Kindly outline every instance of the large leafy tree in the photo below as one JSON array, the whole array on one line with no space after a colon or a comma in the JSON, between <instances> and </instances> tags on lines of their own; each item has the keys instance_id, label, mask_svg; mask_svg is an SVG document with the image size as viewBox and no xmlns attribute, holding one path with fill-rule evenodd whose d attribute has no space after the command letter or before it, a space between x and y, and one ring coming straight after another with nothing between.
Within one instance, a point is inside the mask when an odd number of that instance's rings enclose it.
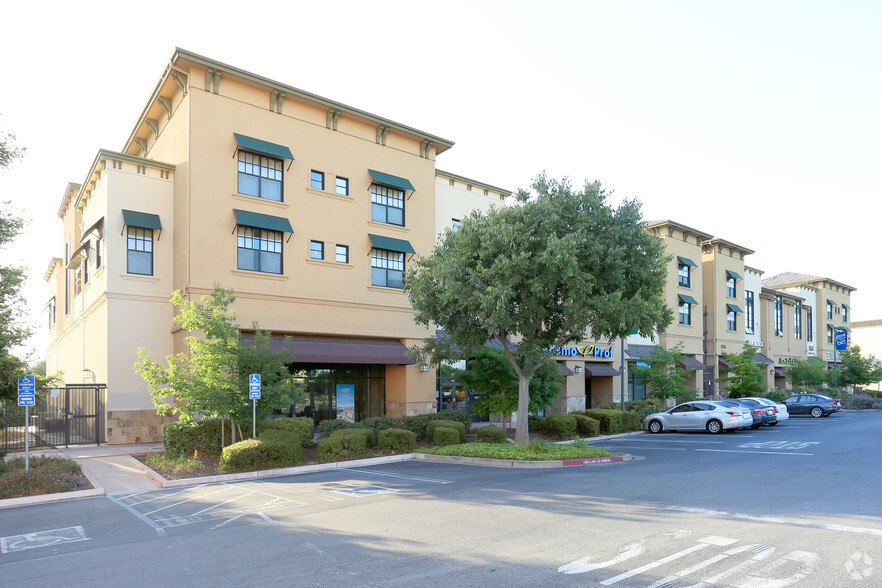
<instances>
[{"instance_id":1,"label":"large leafy tree","mask_svg":"<svg viewBox=\"0 0 882 588\"><path fill-rule=\"evenodd\" d=\"M828 372L826 364L820 361L804 360L796 360L792 364L785 367L785 376L795 387L819 387L828 382Z\"/></svg>"},{"instance_id":2,"label":"large leafy tree","mask_svg":"<svg viewBox=\"0 0 882 588\"><path fill-rule=\"evenodd\" d=\"M687 357L683 352L683 343L679 343L668 351L656 345L650 356L644 360L649 366L637 365L633 369L636 376L643 379L647 386L648 395L659 399L674 398L683 399L694 398L696 390L685 385L686 378L692 374L693 370L681 367Z\"/></svg>"},{"instance_id":3,"label":"large leafy tree","mask_svg":"<svg viewBox=\"0 0 882 588\"><path fill-rule=\"evenodd\" d=\"M586 182L582 189L575 189L567 179L557 181L542 174L532 182L532 192L520 189L515 205L491 210L488 214L472 213L456 231L450 231L430 256L418 259L408 271L404 284L420 324L442 327L450 337L442 343L429 338L417 351L438 361L453 344L465 355L472 356L489 340L498 340L518 377L516 443L528 442L527 415L530 404L530 382L538 369L552 359L552 348L582 340L589 334L596 339L626 336L632 329L648 335L666 327L673 317L663 298L667 262L661 242L643 231L639 201L626 200L616 208L608 204L608 195L597 182ZM520 359L516 358L511 341L517 341Z\"/></svg>"},{"instance_id":4,"label":"large leafy tree","mask_svg":"<svg viewBox=\"0 0 882 588\"><path fill-rule=\"evenodd\" d=\"M26 340L32 333L32 329L25 324L26 302L20 294L25 277L25 267L2 264L0 268L0 398L13 399L17 397L17 378L28 373L27 360L13 353L14 349L24 344ZM2 202L0 206L0 251L17 238L24 225L23 218L11 212L11 202ZM0 169L6 169L14 161L22 156L23 149L15 147L15 136L0 131Z\"/></svg>"},{"instance_id":5,"label":"large leafy tree","mask_svg":"<svg viewBox=\"0 0 882 588\"><path fill-rule=\"evenodd\" d=\"M724 359L735 367L729 369L726 376L719 378L720 382L726 383L726 389L730 398L738 398L765 394L767 388L763 368L754 358L757 352L757 347L746 344L740 354L724 353Z\"/></svg>"},{"instance_id":6,"label":"large leafy tree","mask_svg":"<svg viewBox=\"0 0 882 588\"><path fill-rule=\"evenodd\" d=\"M519 378L505 352L502 348L486 344L477 355L469 360L468 370L453 369L455 380L475 392L477 397L471 407L476 414L485 415L500 413L504 415L517 411ZM539 367L530 382L530 400L529 411L534 412L548 408L561 391L561 385L557 362L549 361ZM516 348L513 352L516 362L524 360Z\"/></svg>"},{"instance_id":7,"label":"large leafy tree","mask_svg":"<svg viewBox=\"0 0 882 588\"><path fill-rule=\"evenodd\" d=\"M841 364L836 375L836 381L838 386L856 386L867 385L875 382L882 381L882 367L873 355L864 358L858 345L851 345L839 353L838 362ZM828 373L829 383L833 383L832 373Z\"/></svg>"},{"instance_id":8,"label":"large leafy tree","mask_svg":"<svg viewBox=\"0 0 882 588\"><path fill-rule=\"evenodd\" d=\"M212 293L196 301L186 300L180 291L175 291L171 300L180 311L173 321L191 334L184 338L190 352L167 356L167 368L151 359L143 348L139 349L139 360L134 369L148 382L154 404L159 414L176 414L183 422L209 416L225 416L239 422L248 422L252 407L249 397L248 376L254 372L262 375L261 400L256 404L261 415L303 400L303 387L293 379L286 366L294 359L289 350L272 352L269 346L270 334L256 329L253 337L245 337L240 331L232 305L235 299L233 292L215 285Z\"/></svg>"}]
</instances>

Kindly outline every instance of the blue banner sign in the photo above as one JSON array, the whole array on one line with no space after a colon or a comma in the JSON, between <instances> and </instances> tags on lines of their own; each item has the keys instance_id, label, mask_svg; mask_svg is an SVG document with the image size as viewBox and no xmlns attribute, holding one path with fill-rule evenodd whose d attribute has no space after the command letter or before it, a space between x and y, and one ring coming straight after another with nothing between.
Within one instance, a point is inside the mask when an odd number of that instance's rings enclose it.
<instances>
[{"instance_id":1,"label":"blue banner sign","mask_svg":"<svg viewBox=\"0 0 882 588\"><path fill-rule=\"evenodd\" d=\"M847 349L847 332L843 330L836 330L835 333L835 350L840 351Z\"/></svg>"}]
</instances>

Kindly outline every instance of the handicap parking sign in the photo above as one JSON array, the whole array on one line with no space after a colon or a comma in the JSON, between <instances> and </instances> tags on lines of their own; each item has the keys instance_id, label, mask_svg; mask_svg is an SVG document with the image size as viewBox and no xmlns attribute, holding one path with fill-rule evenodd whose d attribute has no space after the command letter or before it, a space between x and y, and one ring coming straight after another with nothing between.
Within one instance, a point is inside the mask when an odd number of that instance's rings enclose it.
<instances>
[{"instance_id":1,"label":"handicap parking sign","mask_svg":"<svg viewBox=\"0 0 882 588\"><path fill-rule=\"evenodd\" d=\"M261 375L259 374L250 374L249 379L251 387L255 385L260 386L261 382Z\"/></svg>"}]
</instances>

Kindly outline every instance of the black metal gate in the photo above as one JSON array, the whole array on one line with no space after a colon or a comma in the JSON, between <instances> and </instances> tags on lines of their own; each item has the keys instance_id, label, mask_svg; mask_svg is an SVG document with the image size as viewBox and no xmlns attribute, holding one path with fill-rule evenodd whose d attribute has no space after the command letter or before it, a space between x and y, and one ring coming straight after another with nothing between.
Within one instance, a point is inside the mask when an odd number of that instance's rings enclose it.
<instances>
[{"instance_id":1,"label":"black metal gate","mask_svg":"<svg viewBox=\"0 0 882 588\"><path fill-rule=\"evenodd\" d=\"M82 444L100 444L106 441L105 429L106 411L106 384L69 384L64 387L46 393L38 394L35 406L29 409L29 423L25 423L25 407L18 407L16 401L5 401L3 420L4 430L2 449L5 452L25 450L25 434L31 447L64 446Z\"/></svg>"}]
</instances>

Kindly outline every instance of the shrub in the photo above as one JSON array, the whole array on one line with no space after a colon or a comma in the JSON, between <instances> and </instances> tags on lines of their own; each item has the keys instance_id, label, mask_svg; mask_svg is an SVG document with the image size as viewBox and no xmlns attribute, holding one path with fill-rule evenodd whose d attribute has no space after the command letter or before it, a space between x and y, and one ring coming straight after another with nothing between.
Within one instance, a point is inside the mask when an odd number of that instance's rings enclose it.
<instances>
[{"instance_id":1,"label":"shrub","mask_svg":"<svg viewBox=\"0 0 882 588\"><path fill-rule=\"evenodd\" d=\"M3 463L4 471L0 477L0 499L52 493L66 492L87 489L92 487L82 472L79 464L67 458L32 456L30 460L30 471L25 471L25 458L14 459Z\"/></svg>"},{"instance_id":2,"label":"shrub","mask_svg":"<svg viewBox=\"0 0 882 588\"><path fill-rule=\"evenodd\" d=\"M461 443L460 433L457 429L443 426L438 426L434 428L432 435L434 444L438 446L442 446L457 445Z\"/></svg>"},{"instance_id":3,"label":"shrub","mask_svg":"<svg viewBox=\"0 0 882 588\"><path fill-rule=\"evenodd\" d=\"M541 416L529 415L528 418L528 431L531 432L539 430L544 430L546 425L546 418Z\"/></svg>"},{"instance_id":4,"label":"shrub","mask_svg":"<svg viewBox=\"0 0 882 588\"><path fill-rule=\"evenodd\" d=\"M843 395L842 400L843 408L850 409L865 410L872 409L874 404L873 398L861 395Z\"/></svg>"},{"instance_id":5,"label":"shrub","mask_svg":"<svg viewBox=\"0 0 882 588\"><path fill-rule=\"evenodd\" d=\"M259 440L267 442L273 442L285 444L295 444L302 447L300 437L297 431L274 429L269 429L261 432L258 437Z\"/></svg>"},{"instance_id":6,"label":"shrub","mask_svg":"<svg viewBox=\"0 0 882 588\"><path fill-rule=\"evenodd\" d=\"M595 419L599 421L601 434L607 435L639 430L641 426L640 416L635 413L598 409L584 411L584 415Z\"/></svg>"},{"instance_id":7,"label":"shrub","mask_svg":"<svg viewBox=\"0 0 882 588\"><path fill-rule=\"evenodd\" d=\"M226 471L249 471L298 466L303 461L302 450L298 442L284 443L272 440L249 439L223 448L219 465L219 469ZM289 433L281 433L290 435L290 440L294 441L295 437Z\"/></svg>"},{"instance_id":8,"label":"shrub","mask_svg":"<svg viewBox=\"0 0 882 588\"><path fill-rule=\"evenodd\" d=\"M403 417L389 417L384 416L380 417L370 417L363 420L358 423L359 427L369 428L373 433L375 438L379 438L379 433L384 430L391 429L406 429L405 422Z\"/></svg>"},{"instance_id":9,"label":"shrub","mask_svg":"<svg viewBox=\"0 0 882 588\"><path fill-rule=\"evenodd\" d=\"M390 450L401 453L412 453L416 448L416 435L411 431L403 429L388 428L381 431L377 437L377 445L380 450Z\"/></svg>"},{"instance_id":10,"label":"shrub","mask_svg":"<svg viewBox=\"0 0 882 588\"><path fill-rule=\"evenodd\" d=\"M526 446L524 446L527 453L539 455L545 454L549 453L549 449L547 444L543 440L535 439L528 442Z\"/></svg>"},{"instance_id":11,"label":"shrub","mask_svg":"<svg viewBox=\"0 0 882 588\"><path fill-rule=\"evenodd\" d=\"M774 389L775 390L769 390L765 395L766 399L772 400L776 402L781 403L790 395L787 391Z\"/></svg>"},{"instance_id":12,"label":"shrub","mask_svg":"<svg viewBox=\"0 0 882 588\"><path fill-rule=\"evenodd\" d=\"M265 421L258 424L258 436L262 437L263 431L274 430L288 431L296 434L302 447L307 447L311 446L313 440L315 427L313 419L308 417L294 417L292 418L278 418Z\"/></svg>"},{"instance_id":13,"label":"shrub","mask_svg":"<svg viewBox=\"0 0 882 588\"><path fill-rule=\"evenodd\" d=\"M434 419L429 422L426 427L426 437L437 444L437 440L435 438L435 431L439 428L448 428L456 430L459 435L459 439L457 443L464 443L466 439L465 427L462 422L454 421L450 421L439 419Z\"/></svg>"},{"instance_id":14,"label":"shrub","mask_svg":"<svg viewBox=\"0 0 882 588\"><path fill-rule=\"evenodd\" d=\"M445 409L438 412L432 416L436 419L461 422L465 427L466 431L469 431L472 422L471 415L467 412Z\"/></svg>"},{"instance_id":15,"label":"shrub","mask_svg":"<svg viewBox=\"0 0 882 588\"><path fill-rule=\"evenodd\" d=\"M606 402L608 403L602 403L599 408L603 410L620 410L620 403L610 402Z\"/></svg>"},{"instance_id":16,"label":"shrub","mask_svg":"<svg viewBox=\"0 0 882 588\"><path fill-rule=\"evenodd\" d=\"M166 453L171 457L188 455L194 452L198 451L207 455L221 455L221 420L217 418L206 418L197 421L165 423L162 428L162 438Z\"/></svg>"},{"instance_id":17,"label":"shrub","mask_svg":"<svg viewBox=\"0 0 882 588\"><path fill-rule=\"evenodd\" d=\"M559 440L571 439L575 437L577 433L577 428L576 419L571 415L565 415L557 414L546 417L546 425L544 430L549 434L554 436Z\"/></svg>"},{"instance_id":18,"label":"shrub","mask_svg":"<svg viewBox=\"0 0 882 588\"><path fill-rule=\"evenodd\" d=\"M339 430L353 429L357 427L357 423L353 423L340 419L326 419L319 423L316 428L320 439L327 438L333 433Z\"/></svg>"},{"instance_id":19,"label":"shrub","mask_svg":"<svg viewBox=\"0 0 882 588\"><path fill-rule=\"evenodd\" d=\"M594 437L600 435L600 422L593 418L579 414L574 414L572 415L575 419L577 432L580 437Z\"/></svg>"},{"instance_id":20,"label":"shrub","mask_svg":"<svg viewBox=\"0 0 882 588\"><path fill-rule=\"evenodd\" d=\"M321 462L341 461L355 459L367 456L367 447L373 443L373 434L371 430L364 428L353 428L335 431L329 437L319 440L317 458Z\"/></svg>"},{"instance_id":21,"label":"shrub","mask_svg":"<svg viewBox=\"0 0 882 588\"><path fill-rule=\"evenodd\" d=\"M504 429L490 425L488 426L481 427L476 430L477 442L494 443L506 443L506 434Z\"/></svg>"}]
</instances>

